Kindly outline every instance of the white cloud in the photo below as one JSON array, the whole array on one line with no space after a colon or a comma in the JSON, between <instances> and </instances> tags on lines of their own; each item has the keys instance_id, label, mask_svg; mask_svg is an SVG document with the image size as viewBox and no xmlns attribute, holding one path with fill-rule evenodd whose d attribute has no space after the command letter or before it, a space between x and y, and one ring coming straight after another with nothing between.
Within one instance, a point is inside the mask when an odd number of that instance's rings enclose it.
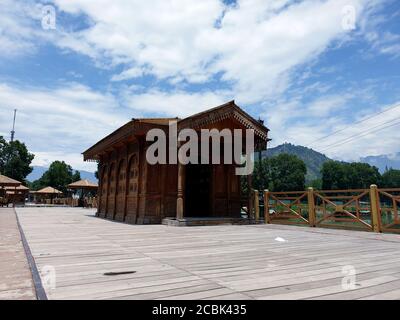
<instances>
[{"instance_id":1,"label":"white cloud","mask_svg":"<svg viewBox=\"0 0 400 320\"><path fill-rule=\"evenodd\" d=\"M309 147L326 154L331 158L352 161L356 161L361 157L368 155L392 154L398 152L400 136L400 119L399 115L400 107L400 102L386 106L379 107L373 110L364 111L362 116L355 112L355 117L350 116L351 108L351 101L347 102L344 106L349 111L342 115L328 116L320 119L318 115L313 115L306 112L306 107L299 101L294 100L285 104L279 105L279 108L267 112L265 116L272 120L267 122L271 130L271 134L273 139L272 145L277 145L283 142L289 142ZM320 104L323 99L318 99ZM331 104L328 100L327 104ZM283 109L283 113L279 112ZM398 124L394 126L390 125Z\"/></svg>"},{"instance_id":2,"label":"white cloud","mask_svg":"<svg viewBox=\"0 0 400 320\"><path fill-rule=\"evenodd\" d=\"M224 103L232 99L228 92L221 91L219 92L210 92L212 91L190 93L183 91L166 92L154 89L143 93L135 93L125 92L123 99L125 104L134 110L135 115L140 114L144 116L151 114L155 114L160 116L181 117L189 116L193 114Z\"/></svg>"},{"instance_id":3,"label":"white cloud","mask_svg":"<svg viewBox=\"0 0 400 320\"><path fill-rule=\"evenodd\" d=\"M0 100L3 106L0 110L0 128L10 128L13 108L18 108L16 128L16 138L26 142L30 150L37 155L35 161L40 162L44 161L43 155L49 155L45 158L55 160L55 156L61 155L67 159L74 159L75 168L87 168L80 153L103 137L129 120L126 109L120 108L115 98L110 93L101 93L84 86L73 83L68 83L54 89L29 87L18 87L0 83ZM9 132L0 132L7 137ZM81 158L80 164L76 159Z\"/></svg>"},{"instance_id":4,"label":"white cloud","mask_svg":"<svg viewBox=\"0 0 400 320\"><path fill-rule=\"evenodd\" d=\"M16 138L27 143L29 150L36 155L34 165L46 165L53 160L63 160L70 164L77 169L96 170L96 165L92 163L84 163L81 153L89 147L134 117L147 116L156 114L162 116L186 116L220 104L230 99L222 93L207 92L190 94L182 91L169 93L158 90L152 90L142 94L129 91L122 92L120 97L107 92L99 92L77 83L66 83L55 88L29 87L19 87L0 83L0 100L3 106L0 110L0 134L9 138L9 131L5 128L11 128L12 115L14 106L18 108L16 130Z\"/></svg>"},{"instance_id":5,"label":"white cloud","mask_svg":"<svg viewBox=\"0 0 400 320\"><path fill-rule=\"evenodd\" d=\"M331 131L343 130L315 144L319 150L325 152L330 156L335 158L351 160L357 160L361 157L367 155L372 155L391 154L399 151L400 131L400 101L387 106L383 106L370 111L350 122L343 118L340 124L331 129Z\"/></svg>"},{"instance_id":6,"label":"white cloud","mask_svg":"<svg viewBox=\"0 0 400 320\"><path fill-rule=\"evenodd\" d=\"M109 92L99 92L77 83L69 83L54 88L28 87L0 84L0 100L4 106L17 106L19 110L17 122L17 136L26 141L36 154L38 163L62 157L76 164L77 168L86 168L84 163L79 167L80 152L132 117L156 115L183 117L233 99L240 105L259 104L257 112L263 114L276 142L289 141L304 145L339 128L350 127L340 135L334 135L334 140L362 129L351 125L347 119L341 117L340 112L348 108L353 95L331 94L329 85L318 83L315 88L302 88L293 99L281 95L295 79L293 71L298 67L314 61L325 51L335 45L349 40L353 34L357 35L364 33L373 48L392 55L398 51L398 36L394 34L374 34L369 18L380 1L374 0L315 0L291 1L239 0L235 6L229 6L218 0L194 0L178 1L154 0L150 2L117 0L113 1L54 0L59 9L77 17L83 14L89 19L89 27L77 30L61 23L69 20L57 20L57 31L43 33L33 0L22 4L17 1L3 0L0 15L0 56L32 53L42 41L50 41L63 50L73 51L90 57L98 66L122 70L110 78L115 86L116 82L131 79L136 84L126 88L119 82L120 89ZM348 158L362 155L393 152L399 138L392 131L382 133L383 140L372 136L357 141L357 146L349 144L329 152L331 156ZM343 6L355 6L360 28L353 33L342 28ZM0 109L0 124L3 131L9 126L12 107ZM144 75L153 75L156 79L153 88L142 88L136 80ZM301 96L310 97L317 89L322 96L307 104L302 101ZM221 76L223 89L213 89L207 83ZM205 84L195 92L185 90L188 83ZM170 89L160 86L159 79L169 81Z\"/></svg>"},{"instance_id":7,"label":"white cloud","mask_svg":"<svg viewBox=\"0 0 400 320\"><path fill-rule=\"evenodd\" d=\"M51 152L45 152L30 150L30 152L34 153L35 157L32 163L32 166L38 166L49 167L51 163L57 160L59 161L63 161L70 165L73 169L78 170L86 170L90 172L95 172L97 169L97 164L92 162L83 162L81 154L75 153L71 153L59 151Z\"/></svg>"},{"instance_id":8,"label":"white cloud","mask_svg":"<svg viewBox=\"0 0 400 320\"><path fill-rule=\"evenodd\" d=\"M11 0L1 0L0 21L0 57L9 56L13 56L32 51L34 47L30 40L32 36L33 30L30 19L28 17L28 12L25 7L20 3L15 3Z\"/></svg>"},{"instance_id":9,"label":"white cloud","mask_svg":"<svg viewBox=\"0 0 400 320\"><path fill-rule=\"evenodd\" d=\"M55 42L61 46L92 57L97 62L109 59L113 65L122 64L127 68L122 73L113 77L115 81L138 77L144 72L155 75L159 79L168 79L173 84L184 80L194 83L206 82L218 74L230 85L241 104L256 103L283 91L291 81L290 72L297 66L314 59L331 45L334 40L344 41L349 38L342 26L343 15L342 8L351 4L356 9L359 19L364 18L364 10L372 7L377 1L353 0L310 0L299 3L287 0L272 1L254 0L241 0L234 6L224 5L220 0L203 0L172 1L158 0L148 2L138 1L108 1L54 0L58 8L72 14L86 14L93 22L90 27L75 33L65 33Z\"/></svg>"},{"instance_id":10,"label":"white cloud","mask_svg":"<svg viewBox=\"0 0 400 320\"><path fill-rule=\"evenodd\" d=\"M50 41L54 41L56 34L55 32L44 30L41 25L41 21L43 17L42 9L44 4L38 2L33 0L18 1L10 0L1 0L0 3L1 8L0 13L0 58L19 57L23 55L30 55L36 53L39 45Z\"/></svg>"},{"instance_id":11,"label":"white cloud","mask_svg":"<svg viewBox=\"0 0 400 320\"><path fill-rule=\"evenodd\" d=\"M326 95L323 97L319 98L307 105L307 107L302 111L306 113L310 116L317 117L325 117L331 114L335 113L341 109L345 108L348 105L346 104L353 96L350 94L335 94L333 95Z\"/></svg>"}]
</instances>

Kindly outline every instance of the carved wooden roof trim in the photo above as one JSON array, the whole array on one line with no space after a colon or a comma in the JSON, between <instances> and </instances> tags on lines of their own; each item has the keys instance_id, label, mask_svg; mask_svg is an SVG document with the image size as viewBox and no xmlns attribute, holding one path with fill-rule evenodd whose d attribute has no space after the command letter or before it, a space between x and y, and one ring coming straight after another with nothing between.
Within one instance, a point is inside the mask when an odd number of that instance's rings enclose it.
<instances>
[{"instance_id":1,"label":"carved wooden roof trim","mask_svg":"<svg viewBox=\"0 0 400 320\"><path fill-rule=\"evenodd\" d=\"M247 129L254 129L256 135L264 140L269 141L268 136L269 129L259 122L253 118L234 103L234 100L227 103L209 110L205 111L181 120L178 124L179 129L188 128L200 129L205 126L231 118L235 119Z\"/></svg>"},{"instance_id":2,"label":"carved wooden roof trim","mask_svg":"<svg viewBox=\"0 0 400 320\"><path fill-rule=\"evenodd\" d=\"M174 118L151 118L133 119L98 142L87 150L83 152L84 161L94 161L99 160L100 155L117 144L126 141L131 138L146 134L147 131L153 128L159 128L166 129L170 121L178 121L178 130L186 128L200 129L209 125L215 123L228 119L233 119L248 129L253 129L257 138L265 142L269 141L268 135L269 129L248 114L238 106L237 106L233 100L227 103L193 115L184 119Z\"/></svg>"}]
</instances>

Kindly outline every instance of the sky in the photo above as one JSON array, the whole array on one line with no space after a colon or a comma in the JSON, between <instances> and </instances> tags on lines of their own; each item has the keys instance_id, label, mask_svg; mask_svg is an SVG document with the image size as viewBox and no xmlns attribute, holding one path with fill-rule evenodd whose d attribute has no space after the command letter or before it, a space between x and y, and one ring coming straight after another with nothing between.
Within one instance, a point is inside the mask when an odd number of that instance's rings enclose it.
<instances>
[{"instance_id":1,"label":"sky","mask_svg":"<svg viewBox=\"0 0 400 320\"><path fill-rule=\"evenodd\" d=\"M237 104L256 118L262 118L270 131L271 147L287 142L310 147L335 159L354 161L366 156L400 152L400 67L400 2L396 0L243 0L232 1L212 0L113 0L65 0L45 1L0 0L0 134L9 139L14 108L18 109L15 138L23 141L35 156L33 164L45 166L55 160L64 160L76 169L95 171L96 163L84 163L81 153L106 135L133 118L144 117L186 116L234 99Z\"/></svg>"}]
</instances>

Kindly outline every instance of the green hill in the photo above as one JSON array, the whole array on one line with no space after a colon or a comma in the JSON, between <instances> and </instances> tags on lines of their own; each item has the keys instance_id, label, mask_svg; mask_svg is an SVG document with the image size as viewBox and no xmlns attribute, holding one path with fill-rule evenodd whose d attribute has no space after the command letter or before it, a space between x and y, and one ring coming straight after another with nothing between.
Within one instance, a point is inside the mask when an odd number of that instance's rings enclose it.
<instances>
[{"instance_id":1,"label":"green hill","mask_svg":"<svg viewBox=\"0 0 400 320\"><path fill-rule=\"evenodd\" d=\"M283 144L272 148L270 148L263 152L262 157L271 157L282 153L286 153L295 155L302 159L306 165L307 169L306 181L308 182L316 179L321 178L320 170L324 162L331 160L323 154L306 147L302 146L295 145L288 143Z\"/></svg>"}]
</instances>

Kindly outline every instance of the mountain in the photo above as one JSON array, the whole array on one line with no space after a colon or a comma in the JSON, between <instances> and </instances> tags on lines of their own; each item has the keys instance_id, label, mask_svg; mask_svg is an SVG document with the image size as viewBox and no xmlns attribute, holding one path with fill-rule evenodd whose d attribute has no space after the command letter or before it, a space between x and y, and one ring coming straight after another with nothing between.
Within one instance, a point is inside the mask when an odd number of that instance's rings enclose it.
<instances>
[{"instance_id":1,"label":"mountain","mask_svg":"<svg viewBox=\"0 0 400 320\"><path fill-rule=\"evenodd\" d=\"M43 173L49 169L47 167L39 166L33 166L33 171L28 175L26 179L31 182L32 182L42 177ZM97 182L97 178L95 176L93 172L90 172L82 170L76 170L80 172L81 179L86 179L93 182Z\"/></svg>"},{"instance_id":2,"label":"mountain","mask_svg":"<svg viewBox=\"0 0 400 320\"><path fill-rule=\"evenodd\" d=\"M383 174L386 169L387 168L400 169L400 152L388 155L368 156L360 159L360 161L378 167L379 171Z\"/></svg>"},{"instance_id":3,"label":"mountain","mask_svg":"<svg viewBox=\"0 0 400 320\"><path fill-rule=\"evenodd\" d=\"M309 182L316 179L321 177L320 171L324 162L331 160L323 154L322 154L312 149L303 146L295 145L288 143L283 144L272 148L270 148L263 152L262 157L270 157L275 156L282 153L286 153L295 155L299 157L306 164L307 170L306 181Z\"/></svg>"}]
</instances>

